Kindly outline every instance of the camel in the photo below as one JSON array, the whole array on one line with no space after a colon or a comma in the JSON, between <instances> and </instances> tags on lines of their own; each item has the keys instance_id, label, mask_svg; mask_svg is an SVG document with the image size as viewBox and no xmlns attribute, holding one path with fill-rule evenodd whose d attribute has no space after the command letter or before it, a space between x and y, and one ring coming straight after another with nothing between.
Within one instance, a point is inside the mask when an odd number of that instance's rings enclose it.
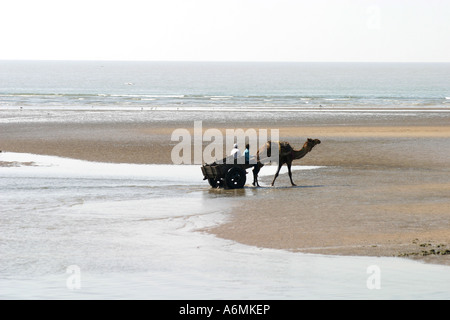
<instances>
[{"instance_id":1,"label":"camel","mask_svg":"<svg viewBox=\"0 0 450 320\"><path fill-rule=\"evenodd\" d=\"M288 172L289 176L292 186L296 186L292 179L292 175L291 170L292 161L303 158L306 154L310 152L314 146L322 142L318 139L310 139L309 137L300 150L294 150L291 145L287 142L269 141L257 151L257 163L253 170L253 176L254 178L253 185L259 187L258 178L258 174L260 170L264 165L263 160L264 162L264 156L271 157L272 148L278 148L278 153L279 157L278 162L278 168L271 184L273 186L281 168L283 164L286 164L288 168Z\"/></svg>"}]
</instances>

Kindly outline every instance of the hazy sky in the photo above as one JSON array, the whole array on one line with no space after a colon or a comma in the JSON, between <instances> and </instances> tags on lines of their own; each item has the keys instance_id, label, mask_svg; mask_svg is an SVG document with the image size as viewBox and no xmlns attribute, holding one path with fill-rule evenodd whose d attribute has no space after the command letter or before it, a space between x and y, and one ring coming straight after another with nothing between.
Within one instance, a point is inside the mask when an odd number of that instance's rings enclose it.
<instances>
[{"instance_id":1,"label":"hazy sky","mask_svg":"<svg viewBox=\"0 0 450 320\"><path fill-rule=\"evenodd\" d=\"M254 61L442 61L450 62L450 1L444 0L271 0L89 0L1 0L0 5L0 59L72 59L111 60Z\"/></svg>"}]
</instances>

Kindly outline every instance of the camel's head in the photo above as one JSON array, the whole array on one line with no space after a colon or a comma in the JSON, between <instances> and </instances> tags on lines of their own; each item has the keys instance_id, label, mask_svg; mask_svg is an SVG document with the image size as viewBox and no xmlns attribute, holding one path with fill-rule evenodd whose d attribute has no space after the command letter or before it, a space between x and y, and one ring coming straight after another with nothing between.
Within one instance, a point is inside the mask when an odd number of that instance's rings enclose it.
<instances>
[{"instance_id":1,"label":"camel's head","mask_svg":"<svg viewBox=\"0 0 450 320\"><path fill-rule=\"evenodd\" d=\"M314 139L308 138L304 145L304 147L306 147L309 153L311 151L314 146L321 143L322 142L318 139Z\"/></svg>"}]
</instances>

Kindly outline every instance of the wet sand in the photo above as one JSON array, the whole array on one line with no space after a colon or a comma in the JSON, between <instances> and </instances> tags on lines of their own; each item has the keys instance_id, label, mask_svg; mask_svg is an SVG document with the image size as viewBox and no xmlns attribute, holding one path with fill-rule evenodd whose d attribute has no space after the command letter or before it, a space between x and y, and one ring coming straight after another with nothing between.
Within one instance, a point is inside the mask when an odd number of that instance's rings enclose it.
<instances>
[{"instance_id":1,"label":"wet sand","mask_svg":"<svg viewBox=\"0 0 450 320\"><path fill-rule=\"evenodd\" d=\"M299 148L307 137L322 139L322 143L304 158L293 164L323 166L319 169L294 172L293 177L298 186L291 188L287 174L281 174L273 187L269 187L272 177L260 177L261 189L249 185L242 190L207 190L219 194L239 197L239 201L228 222L209 231L220 237L255 246L324 254L378 256L399 256L433 263L450 264L450 126L447 119L429 117L425 120L369 124L365 123L309 124L301 126L290 123L281 124L259 123L254 128L280 128L280 139L289 141ZM165 124L116 122L112 123L32 123L0 124L0 150L52 155L95 161L123 163L171 163L171 150L178 142L170 141L171 132L177 128L193 129L193 122ZM203 129L214 127L224 131L228 127L220 122L204 124ZM238 128L246 128L246 121L233 124ZM248 174L247 185L252 181Z\"/></svg>"}]
</instances>

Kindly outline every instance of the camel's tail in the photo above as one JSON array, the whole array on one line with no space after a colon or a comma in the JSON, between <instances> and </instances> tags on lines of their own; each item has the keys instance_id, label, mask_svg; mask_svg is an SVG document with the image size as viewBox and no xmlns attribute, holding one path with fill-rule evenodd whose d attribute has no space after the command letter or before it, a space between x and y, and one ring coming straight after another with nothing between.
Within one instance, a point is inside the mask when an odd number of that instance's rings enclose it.
<instances>
[{"instance_id":1,"label":"camel's tail","mask_svg":"<svg viewBox=\"0 0 450 320\"><path fill-rule=\"evenodd\" d=\"M280 142L276 141L276 142L273 142L269 140L257 151L257 162L261 164L267 163L271 163L272 157L272 145L276 143L279 151L280 146Z\"/></svg>"},{"instance_id":2,"label":"camel's tail","mask_svg":"<svg viewBox=\"0 0 450 320\"><path fill-rule=\"evenodd\" d=\"M257 152L257 160L259 163L261 159L263 159L268 156L270 157L271 153L271 141L267 141Z\"/></svg>"}]
</instances>

